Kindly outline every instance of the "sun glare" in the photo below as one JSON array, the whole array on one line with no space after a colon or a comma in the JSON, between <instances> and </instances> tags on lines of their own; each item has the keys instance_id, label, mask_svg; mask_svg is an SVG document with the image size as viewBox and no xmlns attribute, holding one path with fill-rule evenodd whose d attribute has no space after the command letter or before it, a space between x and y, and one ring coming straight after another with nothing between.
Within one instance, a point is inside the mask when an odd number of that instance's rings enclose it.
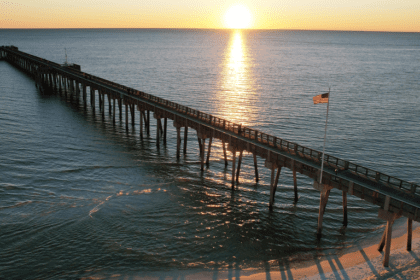
<instances>
[{"instance_id":1,"label":"sun glare","mask_svg":"<svg viewBox=\"0 0 420 280\"><path fill-rule=\"evenodd\" d=\"M242 5L237 5L230 7L227 11L225 15L225 24L227 28L236 29L250 28L252 20L252 15L248 8Z\"/></svg>"}]
</instances>

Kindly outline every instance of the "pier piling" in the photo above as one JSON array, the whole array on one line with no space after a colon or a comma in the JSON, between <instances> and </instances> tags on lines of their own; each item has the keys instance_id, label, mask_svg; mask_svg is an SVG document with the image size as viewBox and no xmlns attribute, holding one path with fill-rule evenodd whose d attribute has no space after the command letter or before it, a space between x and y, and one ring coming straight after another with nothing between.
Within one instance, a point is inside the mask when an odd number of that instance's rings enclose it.
<instances>
[{"instance_id":1,"label":"pier piling","mask_svg":"<svg viewBox=\"0 0 420 280\"><path fill-rule=\"evenodd\" d=\"M256 155L257 154L253 153L254 164L255 176L255 180L257 184L259 181L259 176L258 171L257 160Z\"/></svg>"},{"instance_id":2,"label":"pier piling","mask_svg":"<svg viewBox=\"0 0 420 280\"><path fill-rule=\"evenodd\" d=\"M241 150L239 154L238 165L236 175L236 183L239 183L239 179L241 167L243 152L243 150Z\"/></svg>"},{"instance_id":3,"label":"pier piling","mask_svg":"<svg viewBox=\"0 0 420 280\"><path fill-rule=\"evenodd\" d=\"M222 144L224 157L225 165L226 167L228 164L226 150L226 146L224 141Z\"/></svg>"},{"instance_id":4,"label":"pier piling","mask_svg":"<svg viewBox=\"0 0 420 280\"><path fill-rule=\"evenodd\" d=\"M234 190L235 182L235 175L236 159L236 152L233 148L232 153L232 182L231 186L232 190Z\"/></svg>"},{"instance_id":5,"label":"pier piling","mask_svg":"<svg viewBox=\"0 0 420 280\"><path fill-rule=\"evenodd\" d=\"M187 151L187 147L188 133L188 126L185 126L184 131L184 139L183 154L185 155Z\"/></svg>"},{"instance_id":6,"label":"pier piling","mask_svg":"<svg viewBox=\"0 0 420 280\"><path fill-rule=\"evenodd\" d=\"M209 140L208 149L206 163L207 168L209 166L210 152L211 154L212 139L214 138L210 137Z\"/></svg>"}]
</instances>

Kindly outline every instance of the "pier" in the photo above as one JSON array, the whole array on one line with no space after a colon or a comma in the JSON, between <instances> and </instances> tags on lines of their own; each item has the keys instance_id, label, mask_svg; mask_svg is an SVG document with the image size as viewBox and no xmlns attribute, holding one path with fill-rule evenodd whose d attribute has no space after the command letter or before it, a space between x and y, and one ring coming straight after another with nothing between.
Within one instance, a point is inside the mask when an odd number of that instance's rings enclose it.
<instances>
[{"instance_id":1,"label":"pier","mask_svg":"<svg viewBox=\"0 0 420 280\"><path fill-rule=\"evenodd\" d=\"M378 206L378 217L387 223L382 239L377 250L385 250L383 264L388 267L391 243L392 227L396 219L407 218L407 251L411 250L412 221L420 222L420 188L417 184L405 181L342 159L326 154L323 163L322 183L318 185L322 160L321 152L245 126L151 95L81 71L80 65L72 64L58 64L20 51L14 46L1 46L0 51L0 60L4 60L18 68L33 78L37 87L42 91L58 90L82 102L84 106L90 106L104 116L106 110L115 122L117 116L125 121L126 129L138 120L140 139L150 134L151 124L156 123L156 145L165 144L167 139L168 118L176 129L176 157L180 157L181 152L185 154L188 148L187 135L195 130L199 147L200 168L204 171L204 165L209 166L213 141L219 141L222 143L225 166L231 165L231 187L233 192L240 179L241 164L244 152L252 154L254 162L255 180L259 180L257 160L264 161L264 166L271 171L269 210L274 206L277 187L282 169L287 168L293 172L294 192L294 203L298 202L298 184L296 174L300 173L314 180L314 186L319 192L320 199L318 221L316 232L321 238L323 219L331 189L335 188L342 191L343 225L347 227L347 196L352 195ZM231 163L227 159L227 152L232 154Z\"/></svg>"}]
</instances>

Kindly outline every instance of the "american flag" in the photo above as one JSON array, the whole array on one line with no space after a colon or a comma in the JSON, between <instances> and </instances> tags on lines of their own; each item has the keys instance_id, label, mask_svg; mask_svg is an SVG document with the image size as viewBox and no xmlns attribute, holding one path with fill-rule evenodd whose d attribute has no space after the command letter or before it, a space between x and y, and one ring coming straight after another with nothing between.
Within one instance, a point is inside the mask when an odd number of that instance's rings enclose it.
<instances>
[{"instance_id":1,"label":"american flag","mask_svg":"<svg viewBox=\"0 0 420 280\"><path fill-rule=\"evenodd\" d=\"M314 97L313 96L313 100L314 104L323 103L328 103L329 101L329 93L326 93L318 95Z\"/></svg>"}]
</instances>

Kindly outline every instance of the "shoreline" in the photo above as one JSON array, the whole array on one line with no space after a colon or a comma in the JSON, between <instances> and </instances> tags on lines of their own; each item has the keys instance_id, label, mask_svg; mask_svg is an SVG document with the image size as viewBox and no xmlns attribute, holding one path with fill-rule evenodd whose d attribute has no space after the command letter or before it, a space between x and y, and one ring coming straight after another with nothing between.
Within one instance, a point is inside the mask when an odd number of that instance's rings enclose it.
<instances>
[{"instance_id":1,"label":"shoreline","mask_svg":"<svg viewBox=\"0 0 420 280\"><path fill-rule=\"evenodd\" d=\"M396 237L392 238L389 268L385 268L382 264L384 253L377 250L378 244L363 247L361 246L355 250L353 250L340 256L334 255L327 255L320 260L314 260L306 262L303 266L293 267L285 271L280 271L262 272L246 276L241 276L240 280L293 279L306 279L310 280L321 279L389 279L395 276L399 279L418 279L420 272L420 224L414 221L412 241L412 251L406 251L407 237L407 233L402 234L398 234L401 228L395 230Z\"/></svg>"},{"instance_id":2,"label":"shoreline","mask_svg":"<svg viewBox=\"0 0 420 280\"><path fill-rule=\"evenodd\" d=\"M327 254L319 259L313 259L289 265L286 263L283 270L271 270L269 265L265 271L252 269L235 269L215 271L197 271L197 270L157 272L144 276L136 274L130 275L115 274L110 277L102 277L98 275L92 278L89 277L81 279L123 279L154 280L166 279L203 280L272 280L276 279L287 280L297 279L314 280L342 279L347 280L357 280L366 279L373 280L398 279L413 280L417 279L420 274L420 223L413 221L412 244L412 251L406 251L407 239L406 222L393 230L393 239L392 237L390 259L388 268L383 267L383 259L384 253L377 250L379 244L373 243L353 246L347 250L342 254Z\"/></svg>"}]
</instances>

